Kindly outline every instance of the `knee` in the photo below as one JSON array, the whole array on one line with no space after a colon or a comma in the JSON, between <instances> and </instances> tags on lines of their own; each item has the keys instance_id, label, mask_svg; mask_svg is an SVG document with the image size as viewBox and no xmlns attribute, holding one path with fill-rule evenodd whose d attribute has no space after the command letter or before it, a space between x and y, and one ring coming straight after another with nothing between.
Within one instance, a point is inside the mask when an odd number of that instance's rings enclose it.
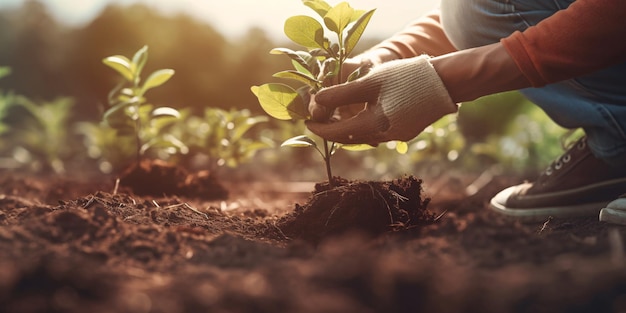
<instances>
[{"instance_id":1,"label":"knee","mask_svg":"<svg viewBox=\"0 0 626 313\"><path fill-rule=\"evenodd\" d=\"M513 30L510 26L505 24L511 20L512 5L496 0L441 0L441 21L444 31L453 45L459 50L481 46L497 42L502 38L508 36Z\"/></svg>"}]
</instances>

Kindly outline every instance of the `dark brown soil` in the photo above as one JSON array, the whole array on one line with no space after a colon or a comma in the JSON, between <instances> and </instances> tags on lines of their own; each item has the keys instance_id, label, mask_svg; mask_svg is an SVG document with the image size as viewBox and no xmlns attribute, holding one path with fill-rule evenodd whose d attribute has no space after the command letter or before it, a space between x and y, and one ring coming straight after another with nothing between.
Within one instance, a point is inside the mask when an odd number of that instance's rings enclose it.
<instances>
[{"instance_id":1,"label":"dark brown soil","mask_svg":"<svg viewBox=\"0 0 626 313\"><path fill-rule=\"evenodd\" d=\"M133 164L120 174L119 185L130 189L133 194L144 196L175 196L173 195L211 200L220 199L226 199L228 196L228 192L220 182L208 171L201 171L197 173L189 173L185 168L178 166L159 160L145 159L138 163Z\"/></svg>"},{"instance_id":2,"label":"dark brown soil","mask_svg":"<svg viewBox=\"0 0 626 313\"><path fill-rule=\"evenodd\" d=\"M430 198L423 198L421 185L422 181L412 176L388 182L353 182L337 178L333 186L327 183L316 185L312 195L303 206L296 204L295 210L281 219L277 224L285 238L300 239L316 244L327 238L343 234L352 231L358 231L364 235L375 236L394 230L402 230L434 223L435 219L434 213L428 212L427 207Z\"/></svg>"},{"instance_id":3,"label":"dark brown soil","mask_svg":"<svg viewBox=\"0 0 626 313\"><path fill-rule=\"evenodd\" d=\"M156 196L138 195L129 189L115 189L114 179L73 179L2 172L0 176L0 312L417 312L626 312L626 272L623 241L626 228L597 222L597 218L551 219L530 224L508 219L489 211L485 204L496 191L520 180L514 177L497 177L470 197L457 187L466 185L472 179L441 177L421 180L411 177L382 182L342 182L332 189L326 184L312 185L310 193L288 192L289 188L249 182L227 183L230 197L222 201L165 193Z\"/></svg>"}]
</instances>

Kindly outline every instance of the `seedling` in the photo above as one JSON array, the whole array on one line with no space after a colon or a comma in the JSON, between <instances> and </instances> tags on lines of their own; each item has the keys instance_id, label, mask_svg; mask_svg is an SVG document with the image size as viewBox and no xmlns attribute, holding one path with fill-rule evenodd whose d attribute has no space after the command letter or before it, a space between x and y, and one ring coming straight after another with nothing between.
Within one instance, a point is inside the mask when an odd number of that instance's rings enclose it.
<instances>
[{"instance_id":1,"label":"seedling","mask_svg":"<svg viewBox=\"0 0 626 313\"><path fill-rule=\"evenodd\" d=\"M77 123L75 127L76 132L83 135L83 141L88 157L96 161L100 171L107 174L119 170L128 165L128 160L133 158L136 154L134 146L135 140L130 136L119 136L116 129L111 128L104 123L86 121Z\"/></svg>"},{"instance_id":2,"label":"seedling","mask_svg":"<svg viewBox=\"0 0 626 313\"><path fill-rule=\"evenodd\" d=\"M141 76L148 57L148 47L144 46L130 59L121 55L115 55L103 59L103 63L116 71L122 77L121 81L109 94L108 99L110 107L104 114L104 122L110 127L116 130L119 136L130 135L134 137L135 141L136 162L138 163L143 155L149 150L155 148L162 149L168 153L174 153L179 152L186 153L187 147L178 139L169 133L169 129L180 116L179 110L169 107L155 107L147 102L145 95L148 91L165 83L175 74L173 69L162 69L154 71L143 82Z\"/></svg>"},{"instance_id":3,"label":"seedling","mask_svg":"<svg viewBox=\"0 0 626 313\"><path fill-rule=\"evenodd\" d=\"M74 104L73 98L58 98L52 101L35 102L23 96L16 96L13 100L15 107L23 109L28 115L17 124L14 124L11 130L19 144L18 149L14 152L23 155L22 157L15 157L16 160L25 160L21 163L27 163L31 157L35 156L37 160L45 166L52 169L55 173L62 173L65 171L63 159L64 154L67 152L70 141L68 137L68 123L71 116L71 110Z\"/></svg>"},{"instance_id":4,"label":"seedling","mask_svg":"<svg viewBox=\"0 0 626 313\"><path fill-rule=\"evenodd\" d=\"M268 115L280 120L307 120L311 118L308 108L310 95L314 94L322 88L341 83L344 76L342 72L344 63L349 57L358 43L375 10L366 11L353 9L347 2L342 2L333 7L323 0L304 0L303 4L312 9L322 20L322 24L314 17L303 15L292 16L285 21L284 30L287 37L297 44L305 48L305 51L296 51L286 48L276 48L271 50L270 54L285 55L291 59L293 69L274 73L274 77L286 79L299 84L300 88L294 88L290 85L279 83L270 83L251 87L261 106ZM333 185L333 179L330 161L332 156L339 148L362 149L367 146L346 146L323 139L323 144L321 148L317 145L316 141L306 135L301 135L287 140L280 146L303 147L312 147L316 149L325 161L329 184ZM347 81L358 78L361 73L360 69L348 75ZM334 43L325 35L329 32L336 36Z\"/></svg>"},{"instance_id":5,"label":"seedling","mask_svg":"<svg viewBox=\"0 0 626 313\"><path fill-rule=\"evenodd\" d=\"M210 167L221 166L226 166L234 168L251 159L259 150L271 147L272 144L261 139L255 139L249 136L249 131L256 125L269 119L265 116L252 116L250 110L225 110L217 108L205 108L203 116L191 115L181 120L175 130L181 132L180 137L188 146L191 154L201 154L209 158Z\"/></svg>"},{"instance_id":6,"label":"seedling","mask_svg":"<svg viewBox=\"0 0 626 313\"><path fill-rule=\"evenodd\" d=\"M3 122L7 115L12 102L12 94L3 95L5 94L0 94L0 135L7 132L9 130L9 126ZM9 75L11 71L9 67L0 67L0 79L4 77Z\"/></svg>"},{"instance_id":7,"label":"seedling","mask_svg":"<svg viewBox=\"0 0 626 313\"><path fill-rule=\"evenodd\" d=\"M0 92L0 135L2 135L0 145L1 152L9 154L11 158L0 158L0 168L18 168L28 166L33 170L39 170L44 167L58 173L64 172L64 166L63 157L67 155L69 141L67 137L67 125L70 115L70 111L73 101L68 98L61 98L48 102L35 102L21 95L17 95L12 92ZM0 79L9 75L12 70L8 67L0 67Z\"/></svg>"}]
</instances>

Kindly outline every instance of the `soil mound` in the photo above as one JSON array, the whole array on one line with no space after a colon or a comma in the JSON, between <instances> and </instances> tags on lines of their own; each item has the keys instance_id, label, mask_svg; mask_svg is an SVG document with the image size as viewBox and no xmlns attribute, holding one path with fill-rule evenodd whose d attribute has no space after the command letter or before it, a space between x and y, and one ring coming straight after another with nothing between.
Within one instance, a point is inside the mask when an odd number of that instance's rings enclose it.
<instances>
[{"instance_id":1,"label":"soil mound","mask_svg":"<svg viewBox=\"0 0 626 313\"><path fill-rule=\"evenodd\" d=\"M173 195L210 200L218 200L228 198L228 192L224 187L209 171L201 171L197 173L190 173L182 167L170 164L160 160L150 160L146 159L137 164L133 165L123 172L120 178L120 186L130 188L134 194L142 196L156 196Z\"/></svg>"},{"instance_id":2,"label":"soil mound","mask_svg":"<svg viewBox=\"0 0 626 313\"><path fill-rule=\"evenodd\" d=\"M305 205L296 205L295 211L283 217L277 224L286 237L299 239L318 244L322 239L350 231L355 231L374 236L390 231L417 227L433 223L436 219L435 214L426 210L430 199L422 197L422 181L412 176L409 176L390 181L350 181L336 177L334 187L327 182L316 184L315 189Z\"/></svg>"}]
</instances>

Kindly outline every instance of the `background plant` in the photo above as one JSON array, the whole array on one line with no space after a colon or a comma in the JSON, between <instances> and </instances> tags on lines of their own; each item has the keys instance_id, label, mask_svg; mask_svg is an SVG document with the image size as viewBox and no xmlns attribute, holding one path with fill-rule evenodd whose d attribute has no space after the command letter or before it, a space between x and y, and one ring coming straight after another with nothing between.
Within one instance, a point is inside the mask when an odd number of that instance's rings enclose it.
<instances>
[{"instance_id":1,"label":"background plant","mask_svg":"<svg viewBox=\"0 0 626 313\"><path fill-rule=\"evenodd\" d=\"M95 160L99 171L107 174L121 171L124 167L128 165L128 160L132 160L136 157L135 140L132 136L120 136L117 130L110 127L104 122L83 121L76 123L74 131L81 135L86 155L90 159Z\"/></svg>"},{"instance_id":2,"label":"background plant","mask_svg":"<svg viewBox=\"0 0 626 313\"><path fill-rule=\"evenodd\" d=\"M451 168L456 168L479 173L486 170L496 168L500 172L527 175L534 174L563 152L563 148L583 131L564 129L551 120L542 110L517 92L507 92L480 98L474 101L465 103L461 106L458 116L446 116L427 128L418 136L408 144L408 153L395 163L399 165L405 164L404 169L413 170L417 167L429 171L436 176Z\"/></svg>"},{"instance_id":3,"label":"background plant","mask_svg":"<svg viewBox=\"0 0 626 313\"><path fill-rule=\"evenodd\" d=\"M116 55L105 58L103 63L116 71L122 78L119 84L111 90L108 97L110 107L104 114L104 121L108 127L115 129L118 136L133 136L135 143L135 158L137 163L150 149L157 149L159 153L173 154L178 152L187 153L187 147L177 138L170 133L171 128L180 116L179 110L169 107L157 107L147 102L145 95L148 91L165 83L175 74L173 69L161 69L153 72L143 81L141 75L148 58L148 46L144 47L137 51L131 59L121 55Z\"/></svg>"},{"instance_id":4,"label":"background plant","mask_svg":"<svg viewBox=\"0 0 626 313\"><path fill-rule=\"evenodd\" d=\"M88 26L67 26L47 11L45 6L35 1L27 1L21 5L0 11L1 46L11 48L0 51L0 64L9 66L14 73L0 80L0 98L28 97L38 104L42 99L50 101L60 96L70 96L78 105L72 106L72 119L94 121L102 119L102 109L91 103L107 103L107 93L116 82L111 82L110 69L92 61L122 51L137 51L136 42L146 43L150 48L150 64L164 64L176 69L176 78L150 91L149 98L168 104L184 103L195 112L202 114L207 98L215 108L229 109L235 102L240 109L247 108L256 115L264 112L253 93L233 92L267 80L270 75L286 68L284 57L263 57L264 53L279 45L261 29L253 29L239 37L229 37L212 26L185 15L168 15L146 5L108 5ZM491 103L486 106L463 105L458 121L443 120L435 125L429 133L425 132L409 143L409 154L399 155L382 143L379 148L355 153L350 152L338 153L333 156L333 165L347 175L361 175L363 167L369 168L368 175L391 178L409 172L417 174L426 169L447 168L473 172L485 170L497 161L508 173L535 172L561 152L560 138L566 131L558 127L539 109L526 100L521 105L525 110L517 110L518 93L509 93L477 100ZM298 180L320 179L317 155L314 149L291 149L278 153L268 150L259 152L253 165L242 167L262 176L258 164L282 177ZM271 119L263 128L251 131L280 143L288 138L307 133L302 122ZM132 160L134 154L134 139L130 136L118 136L113 139L111 148L103 148L103 168ZM33 157L7 131L0 139L0 167L15 166L14 154ZM21 121L24 111L11 108L3 123L10 126ZM365 34L352 54L357 54L362 47L369 47L383 40ZM72 160L83 157L82 153L100 149L70 148ZM148 151L150 156L165 155L176 158L187 157L179 154L171 156L157 148ZM494 135L477 137L476 130ZM296 81L279 79L295 87ZM108 127L102 127L102 133L112 132ZM67 144L83 143L77 138ZM16 164L23 167L40 162ZM515 127L528 134L516 134ZM534 124L526 128L523 121ZM69 160L63 160L69 171Z\"/></svg>"},{"instance_id":5,"label":"background plant","mask_svg":"<svg viewBox=\"0 0 626 313\"><path fill-rule=\"evenodd\" d=\"M73 147L68 128L74 102L71 98L65 97L57 98L52 101L34 101L24 96L0 90L0 152L8 157L0 158L0 168L28 168L35 171L44 170L50 170L56 173L65 173L65 161L68 157ZM0 67L0 79L11 74L11 69L7 67Z\"/></svg>"},{"instance_id":6,"label":"background plant","mask_svg":"<svg viewBox=\"0 0 626 313\"><path fill-rule=\"evenodd\" d=\"M375 10L366 11L353 9L347 2L342 2L333 7L323 0L306 0L302 3L312 9L322 20L322 24L315 18L304 15L292 16L285 21L284 30L287 37L297 44L305 48L305 51L296 51L286 48L277 48L270 50L271 54L285 55L290 58L293 69L277 72L272 76L296 82L300 87L295 88L290 85L281 83L270 83L251 87L252 91L267 114L279 120L306 120L310 119L308 108L310 94L314 94L322 88L343 82L342 65L350 56L360 39ZM324 139L321 146L314 140L307 135L301 135L285 140L281 146L304 147L312 147L319 152L325 162L329 184L333 183L330 161L331 157L342 145ZM357 70L347 76L349 81L358 77L361 71ZM329 32L336 36L336 40L332 41L325 35ZM351 149L361 149L354 145Z\"/></svg>"},{"instance_id":7,"label":"background plant","mask_svg":"<svg viewBox=\"0 0 626 313\"><path fill-rule=\"evenodd\" d=\"M73 138L70 138L71 132L69 131L71 114L74 103L73 99L66 97L58 98L52 101L46 101L36 102L20 95L11 97L12 120L8 134L13 148L11 154L18 167L28 166L33 170L51 170L57 173L65 172L64 160L67 159L73 147Z\"/></svg>"},{"instance_id":8,"label":"background plant","mask_svg":"<svg viewBox=\"0 0 626 313\"><path fill-rule=\"evenodd\" d=\"M258 151L274 146L271 142L262 137L259 139L252 135L251 131L255 125L268 121L267 116L253 116L249 110L239 110L235 109L225 110L217 108L206 107L202 116L192 115L189 110L181 110L182 117L172 131L189 147L189 156L197 158L209 158L201 163L209 164L209 168L213 170L217 167L224 166L234 168L243 163L250 161Z\"/></svg>"},{"instance_id":9,"label":"background plant","mask_svg":"<svg viewBox=\"0 0 626 313\"><path fill-rule=\"evenodd\" d=\"M7 132L9 128L8 124L4 122L7 115L12 102L12 94L5 94L0 90L0 135ZM0 67L0 79L10 74L11 70L9 67Z\"/></svg>"},{"instance_id":10,"label":"background plant","mask_svg":"<svg viewBox=\"0 0 626 313\"><path fill-rule=\"evenodd\" d=\"M9 114L9 110L13 104L13 100L14 96L12 92L6 92L0 89L0 168L11 168L15 167L15 162L12 158L3 156L7 154L7 152L10 148L7 137L5 135L10 131L10 126L7 122ZM8 67L0 67L0 79L7 76L11 73L11 69Z\"/></svg>"}]
</instances>

